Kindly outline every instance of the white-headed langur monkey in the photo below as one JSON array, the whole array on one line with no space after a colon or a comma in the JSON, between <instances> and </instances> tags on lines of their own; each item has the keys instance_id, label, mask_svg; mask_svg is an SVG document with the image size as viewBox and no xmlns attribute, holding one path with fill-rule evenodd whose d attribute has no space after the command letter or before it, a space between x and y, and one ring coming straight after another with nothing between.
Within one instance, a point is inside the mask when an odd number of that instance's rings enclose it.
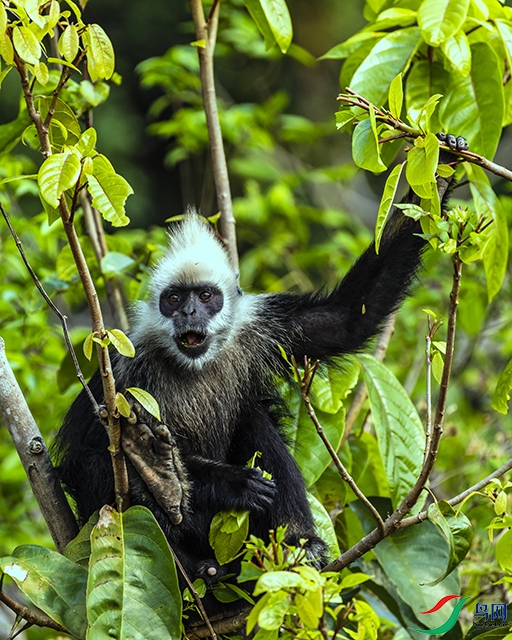
<instances>
[{"instance_id":1,"label":"white-headed langur monkey","mask_svg":"<svg viewBox=\"0 0 512 640\"><path fill-rule=\"evenodd\" d=\"M320 566L327 558L327 547L316 531L301 474L283 439L281 424L285 410L276 385L277 377L289 377L291 373L279 347L302 364L305 358L323 361L362 349L406 296L415 277L425 245L419 223L397 210L384 231L378 255L372 243L332 292L257 294L242 294L223 245L201 217L192 213L171 229L169 251L152 272L149 299L136 307L130 336L136 350L133 360L112 352L112 361L118 392L134 386L150 392L159 403L162 425L134 403L136 420L124 422L123 446L127 455L131 502L150 508L192 580L199 577L211 582L227 571L217 566L207 537L213 516L221 511L250 510L250 533L267 540L269 530L287 525L287 542L295 546L304 538L311 561ZM61 481L74 500L81 523L104 505L115 503L112 466L105 429L84 391L71 406L53 447ZM97 372L88 384L98 403L102 402L101 378ZM264 478L259 469L246 467L255 452L262 452L257 466L271 474L271 480ZM451 179L438 178L438 192L443 202ZM419 199L411 190L403 201L419 204ZM461 142L450 146L455 149L463 148Z\"/></svg>"}]
</instances>

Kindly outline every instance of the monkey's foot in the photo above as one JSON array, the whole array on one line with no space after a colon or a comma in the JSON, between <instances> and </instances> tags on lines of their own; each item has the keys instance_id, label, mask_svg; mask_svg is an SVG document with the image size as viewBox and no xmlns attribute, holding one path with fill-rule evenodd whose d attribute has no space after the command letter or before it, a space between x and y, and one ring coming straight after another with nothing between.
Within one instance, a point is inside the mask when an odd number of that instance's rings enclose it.
<instances>
[{"instance_id":1,"label":"monkey's foot","mask_svg":"<svg viewBox=\"0 0 512 640\"><path fill-rule=\"evenodd\" d=\"M183 488L186 483L186 477L180 462L175 440L166 425L160 424L153 430L146 424L128 419L123 421L122 438L122 446L124 451L140 476L158 503L167 514L173 524L179 524L182 520L181 508L184 498Z\"/></svg>"}]
</instances>

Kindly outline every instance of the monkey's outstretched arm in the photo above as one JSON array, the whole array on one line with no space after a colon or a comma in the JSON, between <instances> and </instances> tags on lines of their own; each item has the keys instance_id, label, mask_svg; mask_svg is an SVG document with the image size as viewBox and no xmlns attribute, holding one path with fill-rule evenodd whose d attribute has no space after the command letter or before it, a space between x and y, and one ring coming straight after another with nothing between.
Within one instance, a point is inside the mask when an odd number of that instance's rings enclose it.
<instances>
[{"instance_id":1,"label":"monkey's outstretched arm","mask_svg":"<svg viewBox=\"0 0 512 640\"><path fill-rule=\"evenodd\" d=\"M407 295L420 265L425 241L416 234L422 233L419 223L395 210L393 216L385 230L378 255L373 244L364 252L337 287L329 294L318 293L301 295L279 294L266 297L263 312L271 322L274 318L282 333L278 337L286 351L296 357L300 361L306 356L314 360L358 351L379 332L388 316L395 310ZM451 180L439 177L437 183L441 202L443 202ZM419 198L410 190L403 203L419 204Z\"/></svg>"}]
</instances>

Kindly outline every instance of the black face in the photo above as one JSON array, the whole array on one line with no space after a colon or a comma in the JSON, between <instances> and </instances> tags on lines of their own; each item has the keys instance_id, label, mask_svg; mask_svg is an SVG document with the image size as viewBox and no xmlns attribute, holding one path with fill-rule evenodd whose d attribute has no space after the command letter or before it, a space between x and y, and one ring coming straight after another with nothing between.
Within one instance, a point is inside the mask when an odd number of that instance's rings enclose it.
<instances>
[{"instance_id":1,"label":"black face","mask_svg":"<svg viewBox=\"0 0 512 640\"><path fill-rule=\"evenodd\" d=\"M208 330L210 321L223 308L223 295L219 289L210 285L204 285L200 284L192 287L184 286L170 286L163 291L160 297L160 311L164 316L172 318L175 331L174 338L180 351L193 358L205 353L208 348L210 336Z\"/></svg>"}]
</instances>

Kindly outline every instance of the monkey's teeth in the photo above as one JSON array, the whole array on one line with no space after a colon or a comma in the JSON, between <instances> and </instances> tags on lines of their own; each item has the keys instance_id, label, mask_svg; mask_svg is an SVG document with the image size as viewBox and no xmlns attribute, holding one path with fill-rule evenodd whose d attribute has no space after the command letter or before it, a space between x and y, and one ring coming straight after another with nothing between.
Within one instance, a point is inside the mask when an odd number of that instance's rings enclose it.
<instances>
[{"instance_id":1,"label":"monkey's teeth","mask_svg":"<svg viewBox=\"0 0 512 640\"><path fill-rule=\"evenodd\" d=\"M196 332L191 331L181 334L180 339L183 345L187 347L193 347L201 345L205 338L206 337L202 334Z\"/></svg>"}]
</instances>

